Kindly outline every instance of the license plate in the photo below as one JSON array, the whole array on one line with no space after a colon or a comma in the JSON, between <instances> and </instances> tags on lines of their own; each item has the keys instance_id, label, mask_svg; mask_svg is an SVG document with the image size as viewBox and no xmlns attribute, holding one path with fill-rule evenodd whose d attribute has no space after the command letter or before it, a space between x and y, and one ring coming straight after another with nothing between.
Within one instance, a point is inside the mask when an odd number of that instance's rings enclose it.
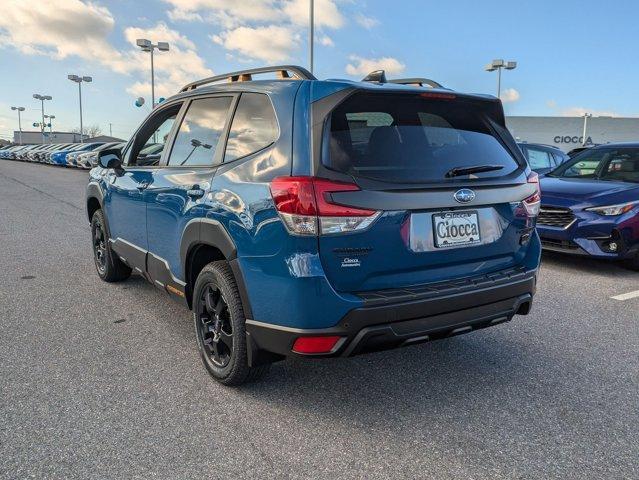
<instances>
[{"instance_id":1,"label":"license plate","mask_svg":"<svg viewBox=\"0 0 639 480\"><path fill-rule=\"evenodd\" d=\"M468 246L481 243L478 215L477 211L456 211L433 214L433 227L434 243L437 248L444 248Z\"/></svg>"}]
</instances>

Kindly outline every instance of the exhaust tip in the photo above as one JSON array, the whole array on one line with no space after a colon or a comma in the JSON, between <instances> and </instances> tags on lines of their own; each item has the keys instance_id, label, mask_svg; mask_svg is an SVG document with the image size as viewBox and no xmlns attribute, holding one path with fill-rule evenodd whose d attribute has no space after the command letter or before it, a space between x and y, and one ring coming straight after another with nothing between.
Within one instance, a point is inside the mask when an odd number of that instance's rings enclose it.
<instances>
[{"instance_id":1,"label":"exhaust tip","mask_svg":"<svg viewBox=\"0 0 639 480\"><path fill-rule=\"evenodd\" d=\"M530 301L524 301L524 302L520 304L516 312L517 315L528 315L530 311L532 306Z\"/></svg>"}]
</instances>

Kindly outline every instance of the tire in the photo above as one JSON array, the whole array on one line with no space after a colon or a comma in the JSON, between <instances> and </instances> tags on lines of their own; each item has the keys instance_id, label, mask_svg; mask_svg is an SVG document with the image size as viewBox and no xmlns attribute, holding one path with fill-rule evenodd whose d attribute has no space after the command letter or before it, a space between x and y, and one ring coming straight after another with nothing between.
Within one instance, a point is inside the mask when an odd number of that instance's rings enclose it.
<instances>
[{"instance_id":1,"label":"tire","mask_svg":"<svg viewBox=\"0 0 639 480\"><path fill-rule=\"evenodd\" d=\"M252 367L248 366L245 318L240 297L234 276L226 261L216 261L205 266L198 276L193 291L193 313L194 325L200 356L205 367L212 377L224 385L235 386L257 380L270 370L269 364Z\"/></svg>"},{"instance_id":2,"label":"tire","mask_svg":"<svg viewBox=\"0 0 639 480\"><path fill-rule=\"evenodd\" d=\"M626 264L628 268L633 269L631 270L639 271L639 253L637 253L634 257L629 259Z\"/></svg>"},{"instance_id":3,"label":"tire","mask_svg":"<svg viewBox=\"0 0 639 480\"><path fill-rule=\"evenodd\" d=\"M126 265L114 254L108 241L108 237L106 228L106 224L102 210L98 209L93 215L91 222L91 226L92 244L94 256L94 261L97 272L101 279L107 282L117 282L125 280L129 278L131 274L131 268Z\"/></svg>"}]
</instances>

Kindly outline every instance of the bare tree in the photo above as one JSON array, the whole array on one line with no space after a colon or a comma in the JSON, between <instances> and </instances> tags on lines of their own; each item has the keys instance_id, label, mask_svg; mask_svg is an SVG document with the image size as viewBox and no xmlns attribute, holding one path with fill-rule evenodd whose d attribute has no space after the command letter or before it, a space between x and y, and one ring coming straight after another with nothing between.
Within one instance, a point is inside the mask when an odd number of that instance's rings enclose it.
<instances>
[{"instance_id":1,"label":"bare tree","mask_svg":"<svg viewBox=\"0 0 639 480\"><path fill-rule=\"evenodd\" d=\"M102 134L102 130L100 126L98 124L94 124L86 127L84 127L84 132L83 132L86 137L91 138L98 136ZM71 133L80 133L80 129L79 128L75 128L71 130Z\"/></svg>"}]
</instances>

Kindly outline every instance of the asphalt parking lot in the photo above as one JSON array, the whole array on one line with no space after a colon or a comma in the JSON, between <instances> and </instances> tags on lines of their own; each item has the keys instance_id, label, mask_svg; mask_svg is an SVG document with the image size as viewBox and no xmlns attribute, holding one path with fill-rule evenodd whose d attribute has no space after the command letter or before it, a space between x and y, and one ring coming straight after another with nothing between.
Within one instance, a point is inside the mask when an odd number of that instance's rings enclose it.
<instances>
[{"instance_id":1,"label":"asphalt parking lot","mask_svg":"<svg viewBox=\"0 0 639 480\"><path fill-rule=\"evenodd\" d=\"M639 274L611 264L545 254L540 284L532 314L497 327L425 345L342 360L309 361L293 360L276 364L264 381L237 390L215 384L199 362L190 313L138 277L117 285L102 284L94 271L83 198L87 172L0 160L0 475L4 478L377 478L639 478L639 298L620 301L609 297L639 289Z\"/></svg>"}]
</instances>

